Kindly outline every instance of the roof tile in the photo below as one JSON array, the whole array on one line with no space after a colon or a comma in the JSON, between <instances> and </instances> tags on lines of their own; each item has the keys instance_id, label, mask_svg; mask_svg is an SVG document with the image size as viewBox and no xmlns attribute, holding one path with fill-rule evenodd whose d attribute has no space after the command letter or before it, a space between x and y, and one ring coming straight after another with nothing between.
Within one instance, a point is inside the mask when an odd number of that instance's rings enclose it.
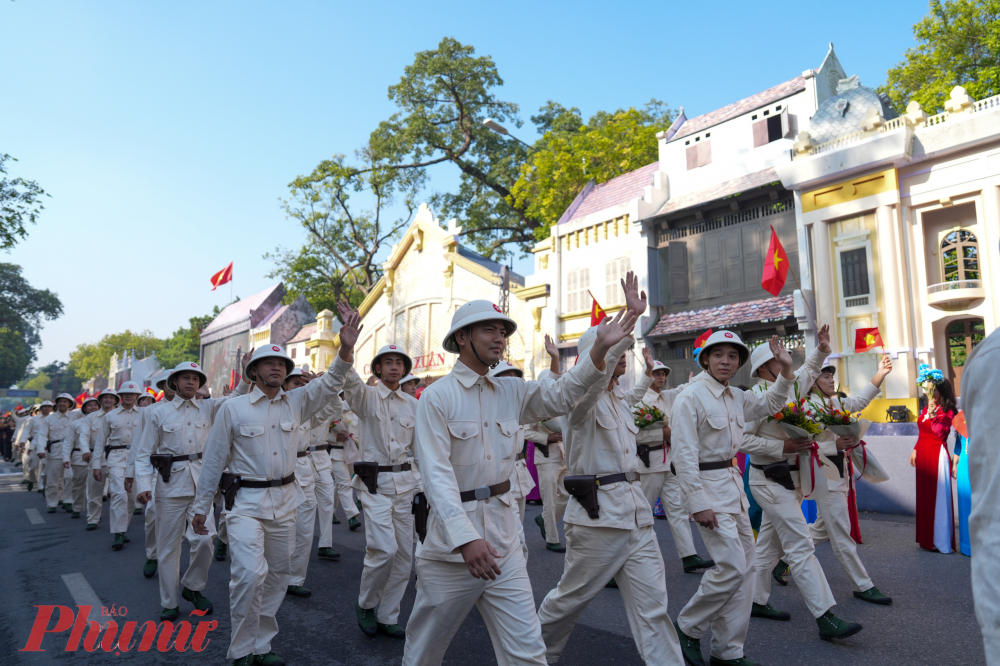
<instances>
[{"instance_id":1,"label":"roof tile","mask_svg":"<svg viewBox=\"0 0 1000 666\"><path fill-rule=\"evenodd\" d=\"M656 336L685 332L700 333L710 328L722 327L774 319L782 319L794 315L794 296L790 295L730 304L698 310L670 313L662 316L649 335Z\"/></svg>"},{"instance_id":2,"label":"roof tile","mask_svg":"<svg viewBox=\"0 0 1000 666\"><path fill-rule=\"evenodd\" d=\"M805 89L805 80L801 75L793 79L729 105L694 118L684 123L675 135L671 138L671 142L701 131L789 96Z\"/></svg>"},{"instance_id":3,"label":"roof tile","mask_svg":"<svg viewBox=\"0 0 1000 666\"><path fill-rule=\"evenodd\" d=\"M659 162L655 162L596 186L591 190L572 216L567 222L585 217L590 214L622 204L640 196L644 188L652 183L653 176L659 168Z\"/></svg>"}]
</instances>

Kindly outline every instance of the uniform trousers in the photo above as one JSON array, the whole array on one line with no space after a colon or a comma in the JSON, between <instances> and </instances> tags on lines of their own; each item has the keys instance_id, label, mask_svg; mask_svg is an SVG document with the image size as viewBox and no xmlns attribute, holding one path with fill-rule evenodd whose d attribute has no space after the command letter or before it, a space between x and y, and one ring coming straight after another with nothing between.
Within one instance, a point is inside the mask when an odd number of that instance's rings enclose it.
<instances>
[{"instance_id":1,"label":"uniform trousers","mask_svg":"<svg viewBox=\"0 0 1000 666\"><path fill-rule=\"evenodd\" d=\"M228 532L226 524L226 512L223 503L220 507L218 522L217 534L220 542L228 546L229 542L228 536Z\"/></svg>"},{"instance_id":2,"label":"uniform trousers","mask_svg":"<svg viewBox=\"0 0 1000 666\"><path fill-rule=\"evenodd\" d=\"M74 512L83 512L86 508L86 496L88 479L92 474L89 464L84 463L79 465L74 464L71 468L72 472L72 478L69 484L70 494L70 501L72 504Z\"/></svg>"},{"instance_id":3,"label":"uniform trousers","mask_svg":"<svg viewBox=\"0 0 1000 666\"><path fill-rule=\"evenodd\" d=\"M684 665L678 639L667 610L667 594L663 560L652 526L624 529L569 524L565 527L567 551L563 574L557 586L547 594L538 611L548 663L557 662L580 616L594 597L614 578L618 584L635 643L645 663L652 665Z\"/></svg>"},{"instance_id":4,"label":"uniform trousers","mask_svg":"<svg viewBox=\"0 0 1000 666\"><path fill-rule=\"evenodd\" d=\"M230 600L231 628L232 636L227 658L233 660L252 654L266 654L271 651L271 641L279 630L275 616L286 594L290 574L291 556L295 541L296 510L271 520L229 513L226 518L231 558Z\"/></svg>"},{"instance_id":5,"label":"uniform trousers","mask_svg":"<svg viewBox=\"0 0 1000 666\"><path fill-rule=\"evenodd\" d=\"M538 464L538 458L542 454L536 447L536 467L540 494L543 503L542 514L545 527L547 543L561 543L558 522L563 518L569 498L569 493L564 489L563 480L567 473L565 465L558 463L546 463Z\"/></svg>"},{"instance_id":6,"label":"uniform trousers","mask_svg":"<svg viewBox=\"0 0 1000 666\"><path fill-rule=\"evenodd\" d=\"M66 504L72 503L73 497L73 484L74 482L76 469L72 465L68 468L64 468L63 477L63 492L59 503Z\"/></svg>"},{"instance_id":7,"label":"uniform trousers","mask_svg":"<svg viewBox=\"0 0 1000 666\"><path fill-rule=\"evenodd\" d=\"M125 474L125 467L108 467L109 485L110 525L110 532L114 534L127 532L136 502L136 488L134 484L131 492L126 491L124 486Z\"/></svg>"},{"instance_id":8,"label":"uniform trousers","mask_svg":"<svg viewBox=\"0 0 1000 666\"><path fill-rule=\"evenodd\" d=\"M354 502L353 489L350 484L352 476L348 463L338 460L331 460L332 464L331 469L336 488L335 491L334 512L338 503L343 507L346 518L350 519L359 515L358 508Z\"/></svg>"},{"instance_id":9,"label":"uniform trousers","mask_svg":"<svg viewBox=\"0 0 1000 666\"><path fill-rule=\"evenodd\" d=\"M742 658L752 608L755 573L755 548L753 531L746 510L739 513L715 513L719 526L713 530L698 525L705 545L716 566L703 575L698 589L678 616L677 623L682 632L691 638L700 639L711 626L712 633L711 655L722 660Z\"/></svg>"},{"instance_id":10,"label":"uniform trousers","mask_svg":"<svg viewBox=\"0 0 1000 666\"><path fill-rule=\"evenodd\" d=\"M793 578L814 618L820 617L836 603L822 567L815 555L809 528L801 508L801 496L796 491L790 490L776 483L769 482L764 485L751 485L752 493L764 512L756 543L755 582L754 603L767 605L771 590L771 571L783 553Z\"/></svg>"},{"instance_id":11,"label":"uniform trousers","mask_svg":"<svg viewBox=\"0 0 1000 666\"><path fill-rule=\"evenodd\" d=\"M88 473L87 478L87 509L88 513L87 520L87 524L99 524L102 514L104 489L109 476L109 469L106 465L101 468L102 476L99 482L94 477L92 468Z\"/></svg>"},{"instance_id":12,"label":"uniform trousers","mask_svg":"<svg viewBox=\"0 0 1000 666\"><path fill-rule=\"evenodd\" d=\"M37 485L40 485L40 476L42 459L41 461L33 451L31 452L25 452L23 459L23 465L25 469L26 478L31 482Z\"/></svg>"},{"instance_id":13,"label":"uniform trousers","mask_svg":"<svg viewBox=\"0 0 1000 666\"><path fill-rule=\"evenodd\" d=\"M817 520L809 526L812 539L815 544L829 540L837 559L846 575L851 581L854 591L863 592L871 589L874 585L858 555L856 543L851 535L850 516L848 506L848 493L835 490L831 490L816 499L817 509Z\"/></svg>"},{"instance_id":14,"label":"uniform trousers","mask_svg":"<svg viewBox=\"0 0 1000 666\"><path fill-rule=\"evenodd\" d=\"M494 641L494 649L499 666L546 665L544 645L522 548L517 544L510 553L496 562L502 573L494 580L473 578L464 562L450 562L417 558L416 569L418 575L416 597L406 630L407 638L404 649L403 666L439 666L451 641L473 606L477 607Z\"/></svg>"},{"instance_id":15,"label":"uniform trousers","mask_svg":"<svg viewBox=\"0 0 1000 666\"><path fill-rule=\"evenodd\" d=\"M687 511L682 502L680 487L675 475L668 471L647 473L641 470L640 481L643 493L652 508L655 504L657 496L661 499L679 558L683 558L697 554L694 543L692 530Z\"/></svg>"},{"instance_id":16,"label":"uniform trousers","mask_svg":"<svg viewBox=\"0 0 1000 666\"><path fill-rule=\"evenodd\" d=\"M388 625L397 624L401 602L411 573L413 554L413 526L412 501L414 489L399 494L369 493L365 490L359 492L365 516L366 550L358 603L364 609L378 608L376 614L377 621Z\"/></svg>"},{"instance_id":17,"label":"uniform trousers","mask_svg":"<svg viewBox=\"0 0 1000 666\"><path fill-rule=\"evenodd\" d=\"M62 457L54 458L51 453L46 456L48 473L45 485L45 495L46 503L49 508L57 507L62 499L64 491L64 483L65 469Z\"/></svg>"},{"instance_id":18,"label":"uniform trousers","mask_svg":"<svg viewBox=\"0 0 1000 666\"><path fill-rule=\"evenodd\" d=\"M30 454L26 452L21 452L20 457L22 464L22 475L25 480L30 480L29 477L30 472L29 465L29 458Z\"/></svg>"},{"instance_id":19,"label":"uniform trousers","mask_svg":"<svg viewBox=\"0 0 1000 666\"><path fill-rule=\"evenodd\" d=\"M157 560L157 541L155 527L155 523L158 509L154 491L154 495L145 506L143 514L144 516L145 548L147 559L153 560Z\"/></svg>"},{"instance_id":20,"label":"uniform trousers","mask_svg":"<svg viewBox=\"0 0 1000 666\"><path fill-rule=\"evenodd\" d=\"M319 535L318 548L332 547L332 522L335 504L335 495L336 485L333 479L331 467L320 470L314 470L316 504L317 502L316 517L319 523ZM321 452L311 454L314 455L326 455Z\"/></svg>"},{"instance_id":21,"label":"uniform trousers","mask_svg":"<svg viewBox=\"0 0 1000 666\"><path fill-rule=\"evenodd\" d=\"M294 548L291 558L289 585L303 586L305 580L312 548L313 538L317 512L317 499L314 482L302 488L306 500L297 507L295 523L295 537Z\"/></svg>"},{"instance_id":22,"label":"uniform trousers","mask_svg":"<svg viewBox=\"0 0 1000 666\"><path fill-rule=\"evenodd\" d=\"M189 565L179 583L192 591L201 591L206 587L209 569L213 559L213 538L216 533L213 511L206 518L207 535L198 535L191 525L194 515L194 496L181 497L156 497L155 543L159 552L157 571L162 606L167 609L178 608L178 581L181 556L182 541L186 539L189 545Z\"/></svg>"}]
</instances>

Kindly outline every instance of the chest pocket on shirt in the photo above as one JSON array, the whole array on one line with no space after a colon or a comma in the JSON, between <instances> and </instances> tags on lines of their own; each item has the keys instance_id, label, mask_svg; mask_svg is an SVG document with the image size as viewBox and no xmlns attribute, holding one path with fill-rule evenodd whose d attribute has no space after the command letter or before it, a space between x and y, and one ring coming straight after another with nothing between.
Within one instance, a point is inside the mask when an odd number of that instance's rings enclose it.
<instances>
[{"instance_id":1,"label":"chest pocket on shirt","mask_svg":"<svg viewBox=\"0 0 1000 666\"><path fill-rule=\"evenodd\" d=\"M411 417L400 417L399 422L399 442L404 447L408 447L412 442L415 423L415 419Z\"/></svg>"},{"instance_id":2,"label":"chest pocket on shirt","mask_svg":"<svg viewBox=\"0 0 1000 666\"><path fill-rule=\"evenodd\" d=\"M243 453L249 456L261 456L265 453L263 440L259 438L265 433L265 428L263 424L241 424L239 428L239 434L238 439L243 445Z\"/></svg>"},{"instance_id":3,"label":"chest pocket on shirt","mask_svg":"<svg viewBox=\"0 0 1000 666\"><path fill-rule=\"evenodd\" d=\"M634 435L638 433L639 427L635 424L634 419L627 419L625 422L627 429Z\"/></svg>"},{"instance_id":4,"label":"chest pocket on shirt","mask_svg":"<svg viewBox=\"0 0 1000 666\"><path fill-rule=\"evenodd\" d=\"M515 451L517 436L520 426L517 418L509 419L497 422L498 428L500 432L501 448L501 456L503 460L509 460L519 451Z\"/></svg>"},{"instance_id":5,"label":"chest pocket on shirt","mask_svg":"<svg viewBox=\"0 0 1000 666\"><path fill-rule=\"evenodd\" d=\"M292 432L295 428L294 422L290 421L284 421L279 424L282 431L286 432Z\"/></svg>"},{"instance_id":6,"label":"chest pocket on shirt","mask_svg":"<svg viewBox=\"0 0 1000 666\"><path fill-rule=\"evenodd\" d=\"M597 438L597 445L602 448L613 450L617 449L616 443L617 437L616 433L618 425L618 420L614 414L598 409L595 414L597 423L602 432L600 432Z\"/></svg>"},{"instance_id":7,"label":"chest pocket on shirt","mask_svg":"<svg viewBox=\"0 0 1000 666\"><path fill-rule=\"evenodd\" d=\"M109 440L113 440L117 441L122 439L124 433L124 429L122 428L122 424L118 423L110 423L109 426Z\"/></svg>"},{"instance_id":8,"label":"chest pocket on shirt","mask_svg":"<svg viewBox=\"0 0 1000 666\"><path fill-rule=\"evenodd\" d=\"M210 424L207 419L199 419L194 421L194 426L199 429L205 429L209 428ZM199 436L202 436L206 433L202 432L198 432Z\"/></svg>"},{"instance_id":9,"label":"chest pocket on shirt","mask_svg":"<svg viewBox=\"0 0 1000 666\"><path fill-rule=\"evenodd\" d=\"M711 416L707 418L708 425L716 430L720 430L728 428L728 418L721 416Z\"/></svg>"},{"instance_id":10,"label":"chest pocket on shirt","mask_svg":"<svg viewBox=\"0 0 1000 666\"><path fill-rule=\"evenodd\" d=\"M463 466L475 464L482 456L482 452L477 445L475 439L479 432L478 422L473 421L454 421L447 424L451 438L451 454L450 458L453 465Z\"/></svg>"},{"instance_id":11,"label":"chest pocket on shirt","mask_svg":"<svg viewBox=\"0 0 1000 666\"><path fill-rule=\"evenodd\" d=\"M163 434L163 442L166 448L173 450L181 447L182 441L182 422L174 422L172 423L163 423L161 427Z\"/></svg>"}]
</instances>

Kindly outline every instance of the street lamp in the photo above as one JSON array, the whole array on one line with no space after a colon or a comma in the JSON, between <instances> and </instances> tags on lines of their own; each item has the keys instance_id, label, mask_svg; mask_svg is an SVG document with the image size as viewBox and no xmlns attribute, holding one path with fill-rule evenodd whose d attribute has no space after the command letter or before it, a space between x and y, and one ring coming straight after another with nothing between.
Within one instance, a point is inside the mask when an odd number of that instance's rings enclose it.
<instances>
[{"instance_id":1,"label":"street lamp","mask_svg":"<svg viewBox=\"0 0 1000 666\"><path fill-rule=\"evenodd\" d=\"M487 118L483 123L485 127L503 136L509 136L523 145L530 151L535 151L533 147L509 133L509 131L503 126L491 118Z\"/></svg>"}]
</instances>

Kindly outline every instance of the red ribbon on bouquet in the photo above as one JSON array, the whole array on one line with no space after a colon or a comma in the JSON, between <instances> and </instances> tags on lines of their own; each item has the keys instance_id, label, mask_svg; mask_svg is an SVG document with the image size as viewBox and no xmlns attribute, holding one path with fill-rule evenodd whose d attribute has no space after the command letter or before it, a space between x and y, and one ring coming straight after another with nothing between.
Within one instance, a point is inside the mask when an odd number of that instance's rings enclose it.
<instances>
[{"instance_id":1,"label":"red ribbon on bouquet","mask_svg":"<svg viewBox=\"0 0 1000 666\"><path fill-rule=\"evenodd\" d=\"M802 497L808 498L815 489L815 482L814 465L818 463L822 470L822 462L820 461L818 452L819 448L818 443L814 441L810 443L810 456L809 467L811 483L811 490L809 494Z\"/></svg>"},{"instance_id":2,"label":"red ribbon on bouquet","mask_svg":"<svg viewBox=\"0 0 1000 666\"><path fill-rule=\"evenodd\" d=\"M864 440L860 440L858 444L854 446L849 448L848 451L852 450L860 446L862 447L863 467L859 475L854 479L856 480L862 477L866 468L867 464L866 444L865 444Z\"/></svg>"}]
</instances>

